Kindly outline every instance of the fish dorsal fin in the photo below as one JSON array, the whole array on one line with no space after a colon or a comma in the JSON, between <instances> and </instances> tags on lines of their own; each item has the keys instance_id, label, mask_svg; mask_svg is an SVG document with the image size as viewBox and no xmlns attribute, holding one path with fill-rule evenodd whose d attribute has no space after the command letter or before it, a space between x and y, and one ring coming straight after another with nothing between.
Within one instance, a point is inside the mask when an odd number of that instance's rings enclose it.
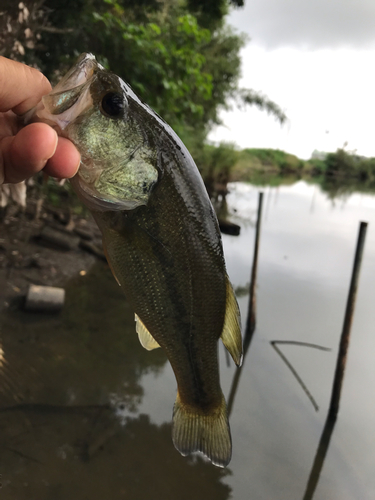
<instances>
[{"instance_id":1,"label":"fish dorsal fin","mask_svg":"<svg viewBox=\"0 0 375 500\"><path fill-rule=\"evenodd\" d=\"M241 366L242 362L242 343L239 307L235 296L233 288L229 280L228 276L226 276L226 288L227 292L226 303L226 310L223 329L221 336L222 341L224 345L229 352L237 366Z\"/></svg>"},{"instance_id":2,"label":"fish dorsal fin","mask_svg":"<svg viewBox=\"0 0 375 500\"><path fill-rule=\"evenodd\" d=\"M138 334L141 345L147 350L152 350L160 347L160 346L155 340L149 332L143 323L137 315L135 314L136 327L136 331Z\"/></svg>"}]
</instances>

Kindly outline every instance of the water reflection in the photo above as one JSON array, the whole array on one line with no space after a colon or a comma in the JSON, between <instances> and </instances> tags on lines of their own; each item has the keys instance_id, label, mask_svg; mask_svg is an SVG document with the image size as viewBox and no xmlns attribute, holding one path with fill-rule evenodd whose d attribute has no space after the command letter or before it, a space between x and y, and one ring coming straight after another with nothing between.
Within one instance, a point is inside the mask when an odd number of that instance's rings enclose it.
<instances>
[{"instance_id":1,"label":"water reflection","mask_svg":"<svg viewBox=\"0 0 375 500\"><path fill-rule=\"evenodd\" d=\"M150 354L140 349L134 326L134 315L123 296L106 265L100 263L85 276L79 276L68 284L66 305L60 315L49 315L24 313L16 306L3 314L2 321L3 348L6 353L6 361L8 368L7 379L11 380L12 384L0 400L1 406L17 401L25 403L70 404L86 404L108 403L111 394L118 402L123 401L134 409L142 394L142 388L137 382L141 375L150 371L156 374L167 360L160 349Z\"/></svg>"},{"instance_id":2,"label":"water reflection","mask_svg":"<svg viewBox=\"0 0 375 500\"><path fill-rule=\"evenodd\" d=\"M333 431L336 421L336 417L332 418L327 418L319 444L317 450L313 465L310 474L307 484L305 493L302 500L310 500L313 498L317 486L327 453Z\"/></svg>"},{"instance_id":3,"label":"water reflection","mask_svg":"<svg viewBox=\"0 0 375 500\"><path fill-rule=\"evenodd\" d=\"M257 219L256 223L255 240L254 245L253 260L251 268L251 274L249 290L249 300L247 312L246 329L245 327L243 342L243 355L242 366L237 369L234 375L228 400L228 414L230 415L232 411L235 396L237 392L239 383L240 377L255 330L256 324L256 292L258 268L258 260L261 228L263 199L263 192L259 192L258 199Z\"/></svg>"},{"instance_id":4,"label":"water reflection","mask_svg":"<svg viewBox=\"0 0 375 500\"><path fill-rule=\"evenodd\" d=\"M2 437L0 460L2 464L3 489L0 496L5 500L29 500L33 498L40 500L56 500L73 498L110 499L193 499L205 500L209 498L224 500L230 498L230 487L221 481L229 473L200 460L185 459L179 456L170 444L171 426L167 424L159 426L152 424L148 416L144 415L129 419L123 427L108 408L80 408L35 408L2 412L0 429Z\"/></svg>"},{"instance_id":5,"label":"water reflection","mask_svg":"<svg viewBox=\"0 0 375 500\"><path fill-rule=\"evenodd\" d=\"M330 367L329 373L322 363L315 364L312 370L308 366L315 355L301 355L295 351L291 358L304 378L308 373L308 387L315 377L321 380L320 386L312 382L313 391L317 387L323 410L323 419L327 409L327 402L332 385L333 369L344 311L344 304L348 287L358 222L362 218L375 219L373 201L366 196L357 204L358 195L348 197L335 206L318 188L300 182L288 188L279 189L276 212L269 200L272 196L269 191L266 203L268 211L262 236L262 249L260 257L259 297L256 334L248 355L254 364L255 358L251 351L257 348L257 341L279 338L283 342L293 339L334 346L334 357L327 357ZM360 462L363 471L365 460L351 449L345 451L345 457L349 460L344 463L342 453L346 446L341 429L335 435L328 451L329 437L334 427L327 423L309 480L310 466L303 458L302 447L295 444L291 447L283 438L283 450L293 456L293 473L290 469L285 474L291 474L292 482L288 487L280 476L277 480L279 491L264 487L264 498L303 498L303 489L307 498L324 499L363 498L370 499L374 490L373 478L368 475L362 484L359 479L358 465L353 472L353 464ZM225 239L230 275L238 287L244 286L244 263L250 261L248 242L235 250L233 243ZM251 214L256 203L256 190L253 186L236 185L227 205L238 210L231 214L235 219L241 205ZM281 421L290 413L280 406L271 424L252 423L259 433L261 429L270 432L274 439L280 439L271 426L281 427L284 434L287 427L296 426L298 419L294 417L280 426ZM301 409L300 418L305 420L304 431L300 435L301 443L309 444L315 449L319 440L318 434L313 440L307 434L315 425L310 411ZM365 334L367 343L373 345L370 326L362 315L366 309L361 305L354 321L356 333ZM357 411L356 419L347 424L348 398L339 418L344 428L351 429L357 425L358 419L363 420L363 413ZM374 268L371 268L371 280L362 284L362 301L374 293ZM285 399L286 377L280 374L280 383L271 382L272 374L264 374L271 385L280 386L280 393ZM366 442L371 431L368 426L361 439L364 445L360 449L369 457L374 454ZM263 383L264 394L269 398L276 393ZM259 362L252 372L252 377L262 377ZM355 359L359 354L362 361L365 354L356 352L351 358L355 346L349 354L349 359ZM295 405L297 400L288 398L283 403ZM271 459L272 466L276 471L281 464ZM330 253L336 257L327 265L326 258ZM351 377L357 381L362 378L352 370ZM239 397L244 396L242 382L239 387ZM278 460L286 460L281 450ZM282 485L287 488L288 493L281 493ZM366 357L365 365L370 366L371 360ZM317 480L322 470L322 477L317 487ZM246 383L255 386L248 377ZM332 464L337 466L332 475ZM268 362L266 367L275 371ZM273 449L264 442L263 447ZM364 209L367 204L368 210L364 216ZM367 261L367 273L371 262ZM255 403L250 391L246 391ZM324 456L328 459L323 467ZM239 464L233 463L234 471ZM262 451L260 444L256 452ZM371 249L375 250L373 239ZM241 492L245 491L243 481ZM373 316L371 326L375 325ZM303 465L304 472L299 468Z\"/></svg>"},{"instance_id":6,"label":"water reflection","mask_svg":"<svg viewBox=\"0 0 375 500\"><path fill-rule=\"evenodd\" d=\"M300 183L267 188L259 258L257 297L257 326L247 353L231 414L233 458L229 469L222 471L201 459L183 458L174 449L171 439L171 412L177 383L161 349L147 352L140 347L135 331L133 314L106 266L100 264L85 276L72 280L67 290L67 305L59 316L25 315L16 309L8 310L1 319L3 362L0 372L0 471L3 485L1 495L4 500L59 500L88 498L167 499L303 500L306 490L328 408L358 224L364 218L370 222L357 301L341 408L323 466L317 465L313 477L320 466L320 478L313 496L314 500L372 500L375 496L375 437L373 433L374 400L369 395L375 382L373 355L375 349L373 296L375 289L375 199L365 194L354 194L336 204L318 187ZM253 254L258 188L248 185L236 185L227 198L228 213L242 228L240 237L224 236L224 247L230 276L235 288L243 292L238 297L243 319L247 318L249 279ZM330 353L293 346L284 347L289 360L322 409L318 414L270 344L275 339L282 341L295 340L331 347ZM224 350L220 349L222 387L228 397L236 371L233 365L226 366Z\"/></svg>"},{"instance_id":7,"label":"water reflection","mask_svg":"<svg viewBox=\"0 0 375 500\"><path fill-rule=\"evenodd\" d=\"M166 364L166 358L161 349L149 352L141 348L135 330L134 315L106 265L99 263L92 271L71 281L67 289L67 303L60 315L25 314L15 306L3 315L1 323L3 346L6 353L5 363L0 369L1 390L0 401L0 461L3 487L1 493L2 500L90 498L185 499L229 498L231 488L221 481L229 472L214 467L201 459L187 459L180 456L172 445L170 424L154 425L148 416L139 414L138 409L142 401L144 390L140 381L145 374L156 378Z\"/></svg>"}]
</instances>

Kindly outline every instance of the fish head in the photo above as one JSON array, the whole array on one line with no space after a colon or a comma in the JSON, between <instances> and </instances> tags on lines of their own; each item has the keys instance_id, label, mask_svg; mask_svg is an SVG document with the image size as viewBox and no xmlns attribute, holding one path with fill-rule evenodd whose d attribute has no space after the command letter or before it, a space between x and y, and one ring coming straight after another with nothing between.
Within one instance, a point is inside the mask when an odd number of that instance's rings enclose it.
<instances>
[{"instance_id":1,"label":"fish head","mask_svg":"<svg viewBox=\"0 0 375 500\"><path fill-rule=\"evenodd\" d=\"M72 182L75 189L89 208L96 210L131 210L141 205L146 205L153 187L158 182L158 171L156 167L156 150L151 145L144 122L139 113L142 108L138 99L128 85L116 75L100 65L92 54L82 54L76 64L54 88L50 94L44 96L34 114L37 118L52 125L59 134L70 139L81 153L81 163L78 171Z\"/></svg>"}]
</instances>

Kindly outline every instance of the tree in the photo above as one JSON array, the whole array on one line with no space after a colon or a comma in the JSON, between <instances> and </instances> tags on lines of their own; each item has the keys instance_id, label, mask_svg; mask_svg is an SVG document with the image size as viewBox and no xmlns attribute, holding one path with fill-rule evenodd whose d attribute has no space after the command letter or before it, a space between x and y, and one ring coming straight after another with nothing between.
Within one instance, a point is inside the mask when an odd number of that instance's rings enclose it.
<instances>
[{"instance_id":1,"label":"tree","mask_svg":"<svg viewBox=\"0 0 375 500\"><path fill-rule=\"evenodd\" d=\"M119 0L26 0L18 5L9 2L6 13L0 19L3 23L3 55L23 60L39 68L55 83L75 61L80 52L92 51L103 65L115 72L134 88L135 92L172 126L191 150L193 155L198 154L212 125L220 123L219 111L232 103L239 105L255 105L269 112L282 123L286 117L278 106L260 93L247 89L238 89L240 71L240 50L246 39L225 25L225 17L229 4L242 5L242 0L209 0L202 2L195 0Z\"/></svg>"},{"instance_id":2,"label":"tree","mask_svg":"<svg viewBox=\"0 0 375 500\"><path fill-rule=\"evenodd\" d=\"M40 43L25 49L25 56L32 57L50 79L57 80L80 53L88 50L93 52L103 64L124 78L144 100L171 124L181 134L186 136L195 133L201 138L207 134L212 125L219 122L218 110L227 105L228 99L240 104L255 104L272 113L281 121L285 118L277 106L259 93L249 90L237 89L241 63L239 53L245 41L244 37L235 33L223 23L229 4L227 0L199 2L190 0L185 4L179 0L167 0L163 2L156 0L45 0L40 10L49 20L44 19L39 31ZM204 14L215 20L205 27ZM232 4L241 5L242 0L233 0ZM34 0L28 0L29 5L36 5ZM220 13L213 15L216 8Z\"/></svg>"}]
</instances>

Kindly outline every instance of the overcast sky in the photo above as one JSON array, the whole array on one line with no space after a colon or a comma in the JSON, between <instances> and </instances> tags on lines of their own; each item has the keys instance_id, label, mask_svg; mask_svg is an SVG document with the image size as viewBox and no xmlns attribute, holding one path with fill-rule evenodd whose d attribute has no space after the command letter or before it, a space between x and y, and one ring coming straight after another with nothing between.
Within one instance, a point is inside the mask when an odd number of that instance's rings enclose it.
<instances>
[{"instance_id":1,"label":"overcast sky","mask_svg":"<svg viewBox=\"0 0 375 500\"><path fill-rule=\"evenodd\" d=\"M247 34L251 39L242 52L242 78L239 86L260 90L277 103L286 113L289 119L287 125L280 127L273 118L250 107L244 112L236 110L221 113L226 127L218 127L209 137L215 141L235 141L239 147L268 147L282 149L308 159L314 149L333 151L347 142L347 148L368 156L375 156L375 0L246 0L245 8L233 11L227 20L238 30Z\"/></svg>"}]
</instances>

